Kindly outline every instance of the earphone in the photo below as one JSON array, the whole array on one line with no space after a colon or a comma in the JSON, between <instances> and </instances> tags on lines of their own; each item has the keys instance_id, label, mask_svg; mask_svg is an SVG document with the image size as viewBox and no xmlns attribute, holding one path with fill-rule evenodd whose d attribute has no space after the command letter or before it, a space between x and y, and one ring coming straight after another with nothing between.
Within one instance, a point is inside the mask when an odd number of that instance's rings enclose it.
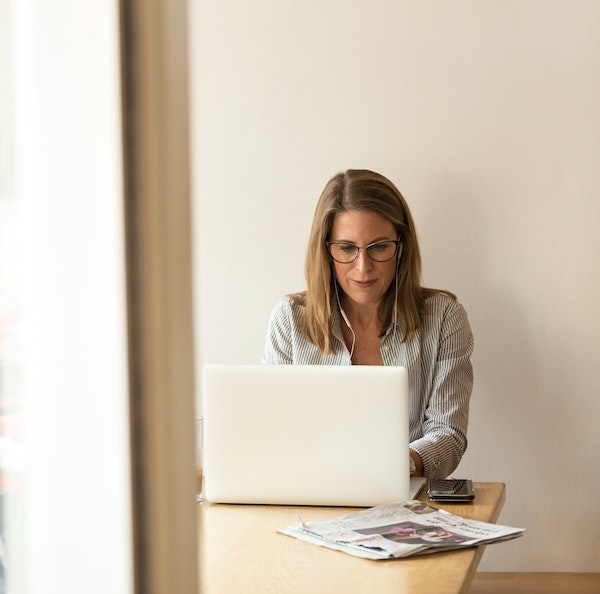
<instances>
[{"instance_id":1,"label":"earphone","mask_svg":"<svg viewBox=\"0 0 600 594\"><path fill-rule=\"evenodd\" d=\"M401 242L400 244L397 257L397 266L395 278L395 289L394 312L394 324L393 333L395 338L397 325L397 321L398 315L397 316L398 304L398 288L400 268L400 263L403 250L403 245Z\"/></svg>"},{"instance_id":2,"label":"earphone","mask_svg":"<svg viewBox=\"0 0 600 594\"><path fill-rule=\"evenodd\" d=\"M352 330L352 327L344 310L343 310L340 305L340 311L342 316L348 327L348 328ZM338 299L338 306L339 304L339 297Z\"/></svg>"},{"instance_id":3,"label":"earphone","mask_svg":"<svg viewBox=\"0 0 600 594\"><path fill-rule=\"evenodd\" d=\"M340 312L350 331L352 335L352 345L350 351L350 358L352 358L355 346L356 338L356 336L352 327L345 312L344 311L340 305ZM338 304L339 302L339 296L338 298Z\"/></svg>"},{"instance_id":4,"label":"earphone","mask_svg":"<svg viewBox=\"0 0 600 594\"><path fill-rule=\"evenodd\" d=\"M355 348L356 336L349 320L345 312L341 306L341 302L340 302L337 282L334 278L334 284L335 292L339 310L341 315L349 329L352 335L352 343L350 351L350 359L352 359L353 353Z\"/></svg>"}]
</instances>

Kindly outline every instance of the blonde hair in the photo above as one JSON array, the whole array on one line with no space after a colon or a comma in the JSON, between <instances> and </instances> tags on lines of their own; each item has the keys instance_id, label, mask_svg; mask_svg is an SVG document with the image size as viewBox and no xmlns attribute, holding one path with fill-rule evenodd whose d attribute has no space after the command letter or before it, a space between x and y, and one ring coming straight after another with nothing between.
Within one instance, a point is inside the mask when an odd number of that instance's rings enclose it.
<instances>
[{"instance_id":1,"label":"blonde hair","mask_svg":"<svg viewBox=\"0 0 600 594\"><path fill-rule=\"evenodd\" d=\"M410 211L402 195L392 182L380 174L366 170L348 170L331 178L325 186L316 207L309 239L305 265L307 291L290 296L294 301L304 306L300 321L300 328L305 337L326 354L335 352L332 330L333 311L337 307L336 292L336 282L326 244L330 237L334 219L337 214L348 211L372 211L394 225L403 246L398 268L396 281L391 284L384 298L381 314L382 335L395 318L403 331L403 340L410 340L422 325L422 315L426 298L436 291L421 287L421 260L416 231Z\"/></svg>"}]
</instances>

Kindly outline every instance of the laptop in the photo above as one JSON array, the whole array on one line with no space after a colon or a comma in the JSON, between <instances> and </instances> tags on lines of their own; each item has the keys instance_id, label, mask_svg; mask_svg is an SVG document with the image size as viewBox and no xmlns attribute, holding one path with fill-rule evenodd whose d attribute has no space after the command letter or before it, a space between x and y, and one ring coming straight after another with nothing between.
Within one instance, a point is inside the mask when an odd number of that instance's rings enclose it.
<instances>
[{"instance_id":1,"label":"laptop","mask_svg":"<svg viewBox=\"0 0 600 594\"><path fill-rule=\"evenodd\" d=\"M208 364L203 367L204 469L204 495L207 501L225 503L337 506L369 506L411 498L408 446L408 377L406 369L399 367L367 366L318 366L220 365Z\"/></svg>"}]
</instances>

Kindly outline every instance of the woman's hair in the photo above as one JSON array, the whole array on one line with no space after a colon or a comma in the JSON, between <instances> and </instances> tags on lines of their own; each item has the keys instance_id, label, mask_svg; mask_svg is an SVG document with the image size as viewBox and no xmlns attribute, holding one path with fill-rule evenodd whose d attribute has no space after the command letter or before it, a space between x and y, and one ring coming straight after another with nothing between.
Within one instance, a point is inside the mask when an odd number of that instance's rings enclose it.
<instances>
[{"instance_id":1,"label":"woman's hair","mask_svg":"<svg viewBox=\"0 0 600 594\"><path fill-rule=\"evenodd\" d=\"M411 339L420 327L425 300L432 291L421 287L421 260L415 227L408 207L402 195L390 180L379 174L366 170L349 170L332 177L324 188L315 210L305 264L307 291L291 296L294 300L304 306L300 323L303 334L325 354L335 352L332 331L332 313L338 305L336 281L326 243L330 238L335 216L346 211L372 211L393 224L401 241L401 256L397 272L398 278L390 286L384 297L381 314L382 335L395 318L402 329L404 341Z\"/></svg>"}]
</instances>

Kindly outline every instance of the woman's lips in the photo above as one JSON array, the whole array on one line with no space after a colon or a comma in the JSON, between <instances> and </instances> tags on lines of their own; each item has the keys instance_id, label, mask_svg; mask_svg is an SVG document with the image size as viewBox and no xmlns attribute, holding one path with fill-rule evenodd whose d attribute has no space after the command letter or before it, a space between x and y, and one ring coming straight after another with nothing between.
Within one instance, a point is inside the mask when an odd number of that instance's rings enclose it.
<instances>
[{"instance_id":1,"label":"woman's lips","mask_svg":"<svg viewBox=\"0 0 600 594\"><path fill-rule=\"evenodd\" d=\"M373 285L377 281L373 280L364 281L356 280L351 281L358 287L361 288L367 288Z\"/></svg>"}]
</instances>

